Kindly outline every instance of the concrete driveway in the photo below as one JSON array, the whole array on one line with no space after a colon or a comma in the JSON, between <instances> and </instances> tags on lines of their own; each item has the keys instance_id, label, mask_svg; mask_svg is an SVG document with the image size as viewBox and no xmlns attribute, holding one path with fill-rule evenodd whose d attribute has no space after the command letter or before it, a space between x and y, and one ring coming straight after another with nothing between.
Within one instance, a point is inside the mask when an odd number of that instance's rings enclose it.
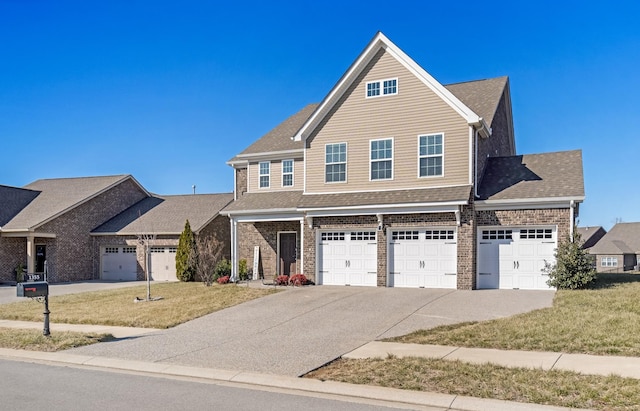
<instances>
[{"instance_id":1,"label":"concrete driveway","mask_svg":"<svg viewBox=\"0 0 640 411\"><path fill-rule=\"evenodd\" d=\"M73 349L72 353L214 368L298 376L323 365L373 340L405 334L414 330L457 322L493 319L551 306L554 291L496 290L469 291L455 290L316 286L312 287L294 288L199 318L171 329L157 332L138 337Z\"/></svg>"}]
</instances>

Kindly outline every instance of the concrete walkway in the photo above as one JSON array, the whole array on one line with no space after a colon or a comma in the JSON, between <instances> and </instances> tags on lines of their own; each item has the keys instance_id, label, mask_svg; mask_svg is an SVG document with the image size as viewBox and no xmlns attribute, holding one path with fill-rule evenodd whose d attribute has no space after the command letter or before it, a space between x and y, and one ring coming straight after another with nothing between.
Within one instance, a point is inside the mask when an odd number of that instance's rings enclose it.
<instances>
[{"instance_id":1,"label":"concrete walkway","mask_svg":"<svg viewBox=\"0 0 640 411\"><path fill-rule=\"evenodd\" d=\"M148 328L122 327L97 325L76 324L50 323L50 332L68 331L84 333L109 334L118 339L125 339L140 336L154 332L159 331L158 329ZM14 321L10 320L0 320L0 328L33 329L38 329L42 330L44 326L43 322Z\"/></svg>"},{"instance_id":2,"label":"concrete walkway","mask_svg":"<svg viewBox=\"0 0 640 411\"><path fill-rule=\"evenodd\" d=\"M606 376L613 375L640 379L640 358L633 357L588 355L584 354L571 354L552 352L541 352L458 347L434 345L409 344L389 342L373 341L343 356L350 359L385 358L390 354L400 358L405 357L419 357L461 361L479 364L490 363L506 367L536 368L546 370L556 370L571 371L583 374L600 375Z\"/></svg>"}]
</instances>

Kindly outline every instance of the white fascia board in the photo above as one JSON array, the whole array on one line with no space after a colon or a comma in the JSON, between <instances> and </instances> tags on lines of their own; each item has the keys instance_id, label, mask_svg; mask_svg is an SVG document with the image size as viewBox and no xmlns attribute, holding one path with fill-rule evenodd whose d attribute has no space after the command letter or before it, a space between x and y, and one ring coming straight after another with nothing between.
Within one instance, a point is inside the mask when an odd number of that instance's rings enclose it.
<instances>
[{"instance_id":1,"label":"white fascia board","mask_svg":"<svg viewBox=\"0 0 640 411\"><path fill-rule=\"evenodd\" d=\"M44 238L55 238L58 236L54 233L35 232L31 230L19 229L10 229L8 230L4 230L0 233L2 237L25 237L30 236Z\"/></svg>"},{"instance_id":2,"label":"white fascia board","mask_svg":"<svg viewBox=\"0 0 640 411\"><path fill-rule=\"evenodd\" d=\"M236 160L234 161L230 160L225 163L228 165L235 168L247 168L248 166L248 161L246 160Z\"/></svg>"},{"instance_id":3,"label":"white fascia board","mask_svg":"<svg viewBox=\"0 0 640 411\"><path fill-rule=\"evenodd\" d=\"M254 160L252 161L263 160L269 160L285 158L293 156L302 156L304 152L304 149L296 149L292 150L286 150L270 152L263 153L243 154L236 156L241 159L246 159L247 161Z\"/></svg>"},{"instance_id":4,"label":"white fascia board","mask_svg":"<svg viewBox=\"0 0 640 411\"><path fill-rule=\"evenodd\" d=\"M300 209L300 211L304 211L308 217L333 216L347 216L360 215L383 214L396 214L419 213L440 213L455 212L459 210L459 206L467 204L466 202L449 202L451 203L431 204L400 204L386 207L378 205L372 206L334 207L336 208L316 208Z\"/></svg>"},{"instance_id":5,"label":"white fascia board","mask_svg":"<svg viewBox=\"0 0 640 411\"><path fill-rule=\"evenodd\" d=\"M270 221L300 221L305 217L301 214L291 215L293 214L265 214L261 215L255 214L250 215L234 215L233 218L235 222L242 223L246 223Z\"/></svg>"},{"instance_id":6,"label":"white fascia board","mask_svg":"<svg viewBox=\"0 0 640 411\"><path fill-rule=\"evenodd\" d=\"M484 200L475 202L475 210L507 210L530 209L528 208L537 209L568 208L571 206L571 201L578 203L584 202L584 196L580 197L556 197L548 198L526 199L496 200Z\"/></svg>"},{"instance_id":7,"label":"white fascia board","mask_svg":"<svg viewBox=\"0 0 640 411\"><path fill-rule=\"evenodd\" d=\"M278 209L274 209L252 210L230 211L224 212L222 214L230 218L237 218L238 216L253 215L286 215L299 214L299 211L294 208Z\"/></svg>"},{"instance_id":8,"label":"white fascia board","mask_svg":"<svg viewBox=\"0 0 640 411\"><path fill-rule=\"evenodd\" d=\"M319 124L322 118L349 87L379 50L383 48L407 69L466 120L468 124L479 126L485 124L483 119L474 112L421 67L383 34L379 31L330 92L323 100L315 111L296 134L294 140L299 141L305 139L310 135L313 128Z\"/></svg>"}]
</instances>

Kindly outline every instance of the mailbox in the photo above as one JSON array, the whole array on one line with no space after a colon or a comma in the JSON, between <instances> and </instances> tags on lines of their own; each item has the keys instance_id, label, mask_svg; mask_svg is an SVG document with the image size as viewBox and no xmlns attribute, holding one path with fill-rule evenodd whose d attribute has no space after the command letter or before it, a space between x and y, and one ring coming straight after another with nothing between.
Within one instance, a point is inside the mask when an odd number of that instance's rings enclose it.
<instances>
[{"instance_id":1,"label":"mailbox","mask_svg":"<svg viewBox=\"0 0 640 411\"><path fill-rule=\"evenodd\" d=\"M48 296L48 283L43 281L38 282L33 282L17 283L17 297L41 297Z\"/></svg>"}]
</instances>

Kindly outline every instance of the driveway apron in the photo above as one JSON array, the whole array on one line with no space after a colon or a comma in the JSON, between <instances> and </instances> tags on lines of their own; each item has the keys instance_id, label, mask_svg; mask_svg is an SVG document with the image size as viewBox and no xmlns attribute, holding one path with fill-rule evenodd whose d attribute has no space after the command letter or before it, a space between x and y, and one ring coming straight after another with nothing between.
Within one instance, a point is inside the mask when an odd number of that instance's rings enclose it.
<instances>
[{"instance_id":1,"label":"driveway apron","mask_svg":"<svg viewBox=\"0 0 640 411\"><path fill-rule=\"evenodd\" d=\"M554 293L550 291L499 290L471 291L436 289L409 289L317 286L313 287L293 288L208 315L173 328L142 336L73 349L71 353L215 368L298 376L323 365L373 340L405 334L415 330L465 321L476 321L497 318L551 306Z\"/></svg>"}]
</instances>

